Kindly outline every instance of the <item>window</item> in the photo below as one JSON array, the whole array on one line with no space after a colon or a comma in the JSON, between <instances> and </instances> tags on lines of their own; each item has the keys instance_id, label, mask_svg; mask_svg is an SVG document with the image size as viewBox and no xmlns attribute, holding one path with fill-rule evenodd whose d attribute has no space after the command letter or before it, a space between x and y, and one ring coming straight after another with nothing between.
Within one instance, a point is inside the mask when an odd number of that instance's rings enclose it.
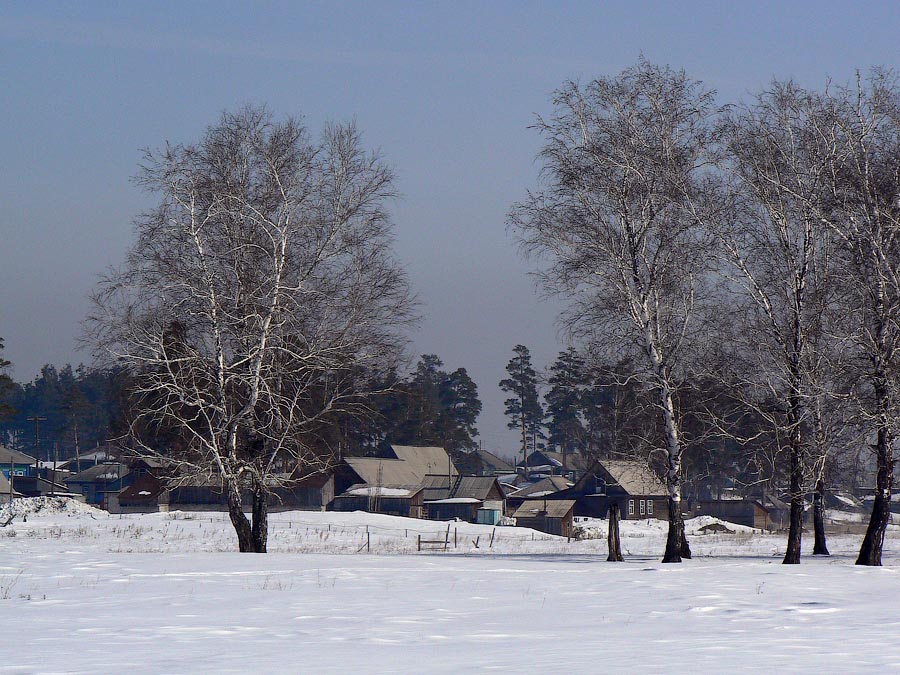
<instances>
[{"instance_id":1,"label":"window","mask_svg":"<svg viewBox=\"0 0 900 675\"><path fill-rule=\"evenodd\" d=\"M628 514L632 517L635 513L635 503L633 499L628 501Z\"/></svg>"},{"instance_id":2,"label":"window","mask_svg":"<svg viewBox=\"0 0 900 675\"><path fill-rule=\"evenodd\" d=\"M647 500L647 514L649 515L653 515L653 509L654 503L652 499L651 500Z\"/></svg>"},{"instance_id":3,"label":"window","mask_svg":"<svg viewBox=\"0 0 900 675\"><path fill-rule=\"evenodd\" d=\"M642 516L644 516L646 512L645 509L645 501L643 500L639 500L639 504L640 514Z\"/></svg>"}]
</instances>

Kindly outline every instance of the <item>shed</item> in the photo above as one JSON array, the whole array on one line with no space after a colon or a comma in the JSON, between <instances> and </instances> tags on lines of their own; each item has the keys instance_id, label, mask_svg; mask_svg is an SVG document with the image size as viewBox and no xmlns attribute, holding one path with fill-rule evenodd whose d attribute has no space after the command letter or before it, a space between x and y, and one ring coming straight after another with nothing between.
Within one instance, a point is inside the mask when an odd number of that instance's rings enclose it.
<instances>
[{"instance_id":1,"label":"shed","mask_svg":"<svg viewBox=\"0 0 900 675\"><path fill-rule=\"evenodd\" d=\"M695 502L692 516L708 515L732 523L762 529L768 529L772 523L767 509L757 500L703 500Z\"/></svg>"},{"instance_id":2,"label":"shed","mask_svg":"<svg viewBox=\"0 0 900 675\"><path fill-rule=\"evenodd\" d=\"M543 532L560 536L569 537L573 535L573 528L575 500L530 499L526 501L513 513L517 526L528 527Z\"/></svg>"},{"instance_id":3,"label":"shed","mask_svg":"<svg viewBox=\"0 0 900 675\"><path fill-rule=\"evenodd\" d=\"M423 514L423 489L419 485L409 486L372 486L358 483L333 499L332 506L333 511L363 511L415 518L421 518Z\"/></svg>"}]
</instances>

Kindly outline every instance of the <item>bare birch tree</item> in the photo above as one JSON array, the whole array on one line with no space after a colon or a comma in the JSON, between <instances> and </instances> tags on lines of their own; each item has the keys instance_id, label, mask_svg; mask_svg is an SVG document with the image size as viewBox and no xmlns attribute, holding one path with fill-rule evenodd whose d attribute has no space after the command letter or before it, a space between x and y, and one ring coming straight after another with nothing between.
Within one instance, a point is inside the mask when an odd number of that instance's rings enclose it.
<instances>
[{"instance_id":1,"label":"bare birch tree","mask_svg":"<svg viewBox=\"0 0 900 675\"><path fill-rule=\"evenodd\" d=\"M872 431L876 468L876 480L873 510L857 561L861 565L880 565L885 531L889 521L894 465L893 448L898 432L900 349L900 89L892 73L875 69L866 80L858 78L857 87L833 87L820 96L822 112L816 122L821 146L831 153L830 203L821 215L836 235L842 247L843 272L841 282L846 291L845 313L852 318L850 337L856 345L861 385L858 390L862 423Z\"/></svg>"},{"instance_id":2,"label":"bare birch tree","mask_svg":"<svg viewBox=\"0 0 900 675\"><path fill-rule=\"evenodd\" d=\"M318 433L334 415L358 411L358 373L391 368L404 344L403 329L411 319L411 299L406 278L391 252L391 225L384 205L394 194L392 175L377 155L364 151L355 125L327 125L320 140L312 140L299 119L274 120L265 109L248 108L223 116L197 144L173 145L146 154L137 182L159 198L158 206L136 220L137 239L121 269L111 271L100 283L86 327L98 351L134 369L136 380L135 440L146 453L166 454L176 461L180 480L218 484L224 490L241 551L266 551L268 501L296 467L321 467L328 454ZM172 429L179 439L177 448L159 449L143 432L156 426ZM252 518L245 516L243 500L249 492Z\"/></svg>"},{"instance_id":3,"label":"bare birch tree","mask_svg":"<svg viewBox=\"0 0 900 675\"><path fill-rule=\"evenodd\" d=\"M833 306L832 233L819 217L819 203L830 178L829 155L820 151L810 119L811 96L791 83L775 83L752 104L736 109L722 123L723 138L728 151L724 165L731 177L735 207L732 217L720 221L718 230L726 263L723 269L730 282L726 287L736 292L728 298L736 308L729 319L736 322L728 367L737 397L753 408L754 417L767 423L777 457L787 457L789 468L790 523L784 564L800 563L802 524L809 472L821 464L810 459L824 456L825 448L814 448L814 413L821 405L820 395L830 373L824 336L827 317Z\"/></svg>"},{"instance_id":4,"label":"bare birch tree","mask_svg":"<svg viewBox=\"0 0 900 675\"><path fill-rule=\"evenodd\" d=\"M545 262L540 276L545 288L571 302L561 321L575 337L608 354L611 363L631 355L632 377L644 378L654 390L657 410L664 427L669 526L664 562L678 562L691 555L684 533L681 498L681 468L684 449L676 400L690 350L696 346L701 325L696 316L702 304L711 244L702 220L709 184L709 152L713 146L711 131L715 115L713 95L683 73L642 62L615 77L597 79L583 87L570 82L554 94L555 115L536 123L546 142L540 155L543 165L543 188L512 209L509 220L525 251Z\"/></svg>"}]
</instances>

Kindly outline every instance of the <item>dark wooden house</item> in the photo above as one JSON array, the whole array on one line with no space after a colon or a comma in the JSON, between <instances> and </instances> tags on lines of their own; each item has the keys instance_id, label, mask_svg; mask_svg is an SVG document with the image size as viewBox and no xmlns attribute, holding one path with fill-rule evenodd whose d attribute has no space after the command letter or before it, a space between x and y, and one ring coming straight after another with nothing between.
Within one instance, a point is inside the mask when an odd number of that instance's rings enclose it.
<instances>
[{"instance_id":1,"label":"dark wooden house","mask_svg":"<svg viewBox=\"0 0 900 675\"><path fill-rule=\"evenodd\" d=\"M664 484L645 463L625 460L596 461L586 473L573 486L548 496L549 499L572 499L576 501L575 515L606 519L611 503L618 503L622 519L667 518L667 492Z\"/></svg>"}]
</instances>

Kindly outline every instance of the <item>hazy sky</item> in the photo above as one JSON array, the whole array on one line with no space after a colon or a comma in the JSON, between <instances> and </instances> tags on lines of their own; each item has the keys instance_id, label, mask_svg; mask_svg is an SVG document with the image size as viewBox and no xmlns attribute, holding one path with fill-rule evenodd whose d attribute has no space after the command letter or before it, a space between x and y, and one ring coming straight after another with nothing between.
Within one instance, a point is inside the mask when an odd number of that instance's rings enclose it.
<instances>
[{"instance_id":1,"label":"hazy sky","mask_svg":"<svg viewBox=\"0 0 900 675\"><path fill-rule=\"evenodd\" d=\"M416 353L438 353L448 369L466 367L478 385L484 407L479 426L486 449L506 453L516 446L516 435L506 431L498 384L515 343L529 345L538 368L548 364L562 346L555 331L556 302L541 300L504 226L506 211L535 182L538 136L527 128L536 113L547 112L549 93L567 79L587 80L621 71L640 57L682 68L719 92L722 101L740 99L777 76L819 87L828 75L841 82L873 64L900 66L900 3L894 2L510 2L252 2L101 2L56 4L6 1L0 6L0 330L17 379L32 379L42 364L89 361L75 349L86 296L105 267L119 263L132 238L131 220L149 199L130 183L143 147L196 139L221 111L249 103L265 103L277 114L303 114L314 132L326 121L356 118L368 145L380 148L397 173L403 197L394 207L398 249L423 304L424 321L413 337Z\"/></svg>"}]
</instances>

